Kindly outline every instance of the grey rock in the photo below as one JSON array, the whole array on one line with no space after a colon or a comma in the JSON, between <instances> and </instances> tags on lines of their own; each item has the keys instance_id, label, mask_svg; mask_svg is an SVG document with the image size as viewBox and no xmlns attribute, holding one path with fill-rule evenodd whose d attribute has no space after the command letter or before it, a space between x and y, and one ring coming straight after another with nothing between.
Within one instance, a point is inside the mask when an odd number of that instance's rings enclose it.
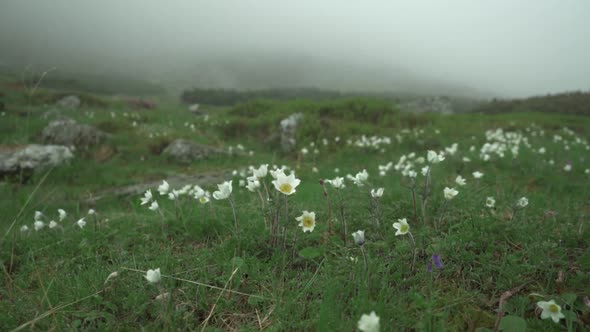
<instances>
[{"instance_id":1,"label":"grey rock","mask_svg":"<svg viewBox=\"0 0 590 332\"><path fill-rule=\"evenodd\" d=\"M74 95L70 95L60 99L56 104L58 107L66 109L75 109L79 108L81 103L80 98Z\"/></svg>"},{"instance_id":2,"label":"grey rock","mask_svg":"<svg viewBox=\"0 0 590 332\"><path fill-rule=\"evenodd\" d=\"M71 150L67 146L51 145L44 145L32 144L11 152L0 152L0 175L17 174L21 171L26 170L40 170L61 165L70 161L74 156Z\"/></svg>"},{"instance_id":3,"label":"grey rock","mask_svg":"<svg viewBox=\"0 0 590 332\"><path fill-rule=\"evenodd\" d=\"M296 132L299 121L302 119L303 115L302 113L295 113L280 121L281 130L281 134L280 139L282 151L286 153L290 153L295 149L296 145Z\"/></svg>"},{"instance_id":4,"label":"grey rock","mask_svg":"<svg viewBox=\"0 0 590 332\"><path fill-rule=\"evenodd\" d=\"M52 144L70 146L75 146L80 148L84 148L101 143L107 136L107 134L91 126L83 124L79 124L71 119L57 119L59 120L52 121L43 129L41 137L42 142L46 144Z\"/></svg>"},{"instance_id":5,"label":"grey rock","mask_svg":"<svg viewBox=\"0 0 590 332\"><path fill-rule=\"evenodd\" d=\"M170 158L179 162L186 163L194 161L202 160L207 158L214 154L219 154L224 152L219 149L203 145L201 145L185 139L177 139L169 144L163 151L162 153Z\"/></svg>"}]
</instances>

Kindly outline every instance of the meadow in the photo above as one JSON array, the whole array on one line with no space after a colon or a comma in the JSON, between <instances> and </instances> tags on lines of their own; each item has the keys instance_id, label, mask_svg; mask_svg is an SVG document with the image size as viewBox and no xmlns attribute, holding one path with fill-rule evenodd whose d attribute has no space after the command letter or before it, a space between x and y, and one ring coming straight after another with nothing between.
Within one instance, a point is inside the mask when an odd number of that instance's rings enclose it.
<instances>
[{"instance_id":1,"label":"meadow","mask_svg":"<svg viewBox=\"0 0 590 332\"><path fill-rule=\"evenodd\" d=\"M68 164L37 172L29 178L7 177L0 184L2 286L0 290L0 325L2 330L61 330L344 331L582 331L590 329L590 226L590 166L590 118L556 113L470 113L450 115L400 113L391 102L371 98L330 100L252 101L228 107L202 105L203 115L193 115L177 100L158 97L155 110L135 110L114 97L84 93L80 109L57 111L81 123L89 124L111 134L101 146L74 150L74 159ZM0 85L6 107L0 116L0 145L13 146L36 142L49 120L42 115L55 109L57 91L40 89L32 95L20 87ZM160 154L162 147L178 137L232 152L189 164L177 163ZM280 120L297 111L304 115L297 130L297 148L289 153L282 152L277 139ZM163 180L176 175L216 174L218 180L167 187ZM111 189L151 181L160 183L146 192L128 196L109 194ZM106 145L113 153L105 158L100 154Z\"/></svg>"}]
</instances>

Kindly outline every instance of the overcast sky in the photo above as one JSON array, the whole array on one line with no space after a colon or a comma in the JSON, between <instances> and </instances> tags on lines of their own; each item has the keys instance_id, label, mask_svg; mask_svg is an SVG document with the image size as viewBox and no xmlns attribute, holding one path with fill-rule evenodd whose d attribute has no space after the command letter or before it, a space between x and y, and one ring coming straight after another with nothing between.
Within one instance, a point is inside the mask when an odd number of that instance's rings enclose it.
<instances>
[{"instance_id":1,"label":"overcast sky","mask_svg":"<svg viewBox=\"0 0 590 332\"><path fill-rule=\"evenodd\" d=\"M151 68L150 75L165 75L167 67L186 65L206 59L235 56L245 58L254 56L319 58L324 61L370 68L400 69L420 76L506 96L520 96L590 88L590 0L419 0L397 1L298 0L294 1L270 0L160 0L0 0L0 62L54 63L61 68L92 68L99 70L133 68L137 70Z\"/></svg>"}]
</instances>

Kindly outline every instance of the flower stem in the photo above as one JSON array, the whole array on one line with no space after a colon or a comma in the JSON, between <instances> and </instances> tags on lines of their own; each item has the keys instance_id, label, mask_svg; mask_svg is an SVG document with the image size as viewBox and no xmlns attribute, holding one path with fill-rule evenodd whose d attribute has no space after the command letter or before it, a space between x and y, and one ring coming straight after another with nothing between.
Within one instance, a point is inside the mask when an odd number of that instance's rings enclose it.
<instances>
[{"instance_id":1,"label":"flower stem","mask_svg":"<svg viewBox=\"0 0 590 332\"><path fill-rule=\"evenodd\" d=\"M236 234L239 241L240 235L239 225L238 222L235 207L235 202L234 204L233 196L230 195L229 200L232 210L234 219L234 223Z\"/></svg>"},{"instance_id":2,"label":"flower stem","mask_svg":"<svg viewBox=\"0 0 590 332\"><path fill-rule=\"evenodd\" d=\"M417 248L416 243L414 237L411 232L408 232L409 235L413 245L413 250L412 248L413 255L412 260L411 269L413 272L415 268L415 264L417 256Z\"/></svg>"}]
</instances>

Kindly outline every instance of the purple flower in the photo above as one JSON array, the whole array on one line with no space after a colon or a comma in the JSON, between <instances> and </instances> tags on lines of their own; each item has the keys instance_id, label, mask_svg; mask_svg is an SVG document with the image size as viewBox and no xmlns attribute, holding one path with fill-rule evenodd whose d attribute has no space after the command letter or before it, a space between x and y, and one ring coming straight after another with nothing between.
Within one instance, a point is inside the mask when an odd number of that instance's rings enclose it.
<instances>
[{"instance_id":1,"label":"purple flower","mask_svg":"<svg viewBox=\"0 0 590 332\"><path fill-rule=\"evenodd\" d=\"M427 266L427 272L432 272L433 268L432 270L433 264L438 270L442 269L443 265L440 259L440 255L438 254L433 254L431 258L432 262L429 262Z\"/></svg>"}]
</instances>

